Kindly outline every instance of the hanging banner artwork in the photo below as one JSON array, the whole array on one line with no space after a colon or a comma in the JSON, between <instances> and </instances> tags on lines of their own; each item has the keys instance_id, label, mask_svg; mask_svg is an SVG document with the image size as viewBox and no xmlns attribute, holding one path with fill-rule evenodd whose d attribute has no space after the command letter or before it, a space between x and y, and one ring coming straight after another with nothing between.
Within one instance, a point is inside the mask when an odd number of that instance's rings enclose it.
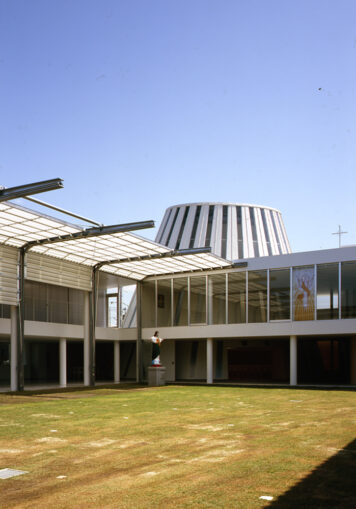
<instances>
[{"instance_id":1,"label":"hanging banner artwork","mask_svg":"<svg viewBox=\"0 0 356 509\"><path fill-rule=\"evenodd\" d=\"M293 268L293 318L297 321L314 320L315 312L315 289L314 268L312 267Z\"/></svg>"}]
</instances>

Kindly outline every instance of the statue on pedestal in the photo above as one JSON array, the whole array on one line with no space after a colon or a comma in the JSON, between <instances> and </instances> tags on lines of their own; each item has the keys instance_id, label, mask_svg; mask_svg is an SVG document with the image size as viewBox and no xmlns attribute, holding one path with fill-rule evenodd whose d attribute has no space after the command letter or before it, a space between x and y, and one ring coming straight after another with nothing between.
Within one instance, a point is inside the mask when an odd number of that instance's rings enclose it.
<instances>
[{"instance_id":1,"label":"statue on pedestal","mask_svg":"<svg viewBox=\"0 0 356 509\"><path fill-rule=\"evenodd\" d=\"M161 366L160 359L160 344L162 343L163 339L158 336L158 332L157 330L151 338L152 346L152 360L151 365L156 367L160 367Z\"/></svg>"}]
</instances>

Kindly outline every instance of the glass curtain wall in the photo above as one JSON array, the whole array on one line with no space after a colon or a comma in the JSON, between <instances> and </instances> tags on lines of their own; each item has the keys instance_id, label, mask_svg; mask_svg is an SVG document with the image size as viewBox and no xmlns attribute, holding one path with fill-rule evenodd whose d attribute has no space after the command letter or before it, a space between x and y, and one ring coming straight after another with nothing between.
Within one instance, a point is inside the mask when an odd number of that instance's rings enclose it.
<instances>
[{"instance_id":1,"label":"glass curtain wall","mask_svg":"<svg viewBox=\"0 0 356 509\"><path fill-rule=\"evenodd\" d=\"M156 318L155 314L156 310L156 281L148 281L146 282L142 282L142 327L156 327Z\"/></svg>"},{"instance_id":2,"label":"glass curtain wall","mask_svg":"<svg viewBox=\"0 0 356 509\"><path fill-rule=\"evenodd\" d=\"M107 294L106 298L107 320L107 327L115 328L118 327L118 320L119 312L118 314L119 300L118 293L109 293L111 294Z\"/></svg>"},{"instance_id":3,"label":"glass curtain wall","mask_svg":"<svg viewBox=\"0 0 356 509\"><path fill-rule=\"evenodd\" d=\"M356 262L343 262L341 265L341 318L356 318Z\"/></svg>"},{"instance_id":4,"label":"glass curtain wall","mask_svg":"<svg viewBox=\"0 0 356 509\"><path fill-rule=\"evenodd\" d=\"M0 304L0 318L10 318L11 314L11 306L9 305L4 304Z\"/></svg>"},{"instance_id":5,"label":"glass curtain wall","mask_svg":"<svg viewBox=\"0 0 356 509\"><path fill-rule=\"evenodd\" d=\"M339 265L336 263L333 264L317 265L317 320L330 319L338 319L339 315L339 270Z\"/></svg>"},{"instance_id":6,"label":"glass curtain wall","mask_svg":"<svg viewBox=\"0 0 356 509\"><path fill-rule=\"evenodd\" d=\"M226 324L226 274L218 274L216 275L208 276L208 304L209 320L209 324Z\"/></svg>"},{"instance_id":7,"label":"glass curtain wall","mask_svg":"<svg viewBox=\"0 0 356 509\"><path fill-rule=\"evenodd\" d=\"M280 270L270 270L270 286L269 284L270 292L270 320L290 320L290 269L282 269Z\"/></svg>"},{"instance_id":8,"label":"glass curtain wall","mask_svg":"<svg viewBox=\"0 0 356 509\"><path fill-rule=\"evenodd\" d=\"M315 316L315 285L314 266L306 266L304 267L293 267L293 319L296 321L303 321L314 320Z\"/></svg>"},{"instance_id":9,"label":"glass curtain wall","mask_svg":"<svg viewBox=\"0 0 356 509\"><path fill-rule=\"evenodd\" d=\"M122 284L120 281L119 292L119 327L126 328L131 328L136 327L137 323L136 302L136 298L137 284Z\"/></svg>"},{"instance_id":10,"label":"glass curtain wall","mask_svg":"<svg viewBox=\"0 0 356 509\"><path fill-rule=\"evenodd\" d=\"M171 306L171 280L170 279L166 280L157 280L157 323L158 327L170 326L172 325L171 314L172 307Z\"/></svg>"},{"instance_id":11,"label":"glass curtain wall","mask_svg":"<svg viewBox=\"0 0 356 509\"><path fill-rule=\"evenodd\" d=\"M296 321L310 320L339 319L339 301L341 301L341 318L356 318L356 262L343 262L341 266L341 300L339 295L339 263L308 266L269 270L269 285L267 270L235 272L205 276L178 277L171 279L143 282L142 287L143 302L142 303L143 327L155 327L157 318L157 327L184 326L193 324L223 324L227 323L232 324L247 323L257 323L292 319ZM60 320L66 304L65 298L53 299L61 305L59 310L47 310L43 291L39 292L35 284L31 283L27 285L27 293L33 295L26 308L26 319L42 319L28 316L44 316L48 313ZM78 309L77 316L82 315L82 296L77 295ZM190 320L188 316L188 302L190 302ZM60 297L61 289L54 294ZM246 311L246 300L248 308L248 319ZM248 275L248 292L246 283ZM269 308L269 319L266 313ZM69 310L74 307L70 303Z\"/></svg>"},{"instance_id":12,"label":"glass curtain wall","mask_svg":"<svg viewBox=\"0 0 356 509\"><path fill-rule=\"evenodd\" d=\"M25 320L40 321L44 322L48 321L47 312L47 285L30 281L25 281L24 291L25 301Z\"/></svg>"},{"instance_id":13,"label":"glass curtain wall","mask_svg":"<svg viewBox=\"0 0 356 509\"><path fill-rule=\"evenodd\" d=\"M266 269L261 271L248 271L248 322L251 323L267 322L267 273Z\"/></svg>"},{"instance_id":14,"label":"glass curtain wall","mask_svg":"<svg viewBox=\"0 0 356 509\"><path fill-rule=\"evenodd\" d=\"M37 282L25 281L25 320L38 321L54 323L59 323L83 325L84 292L80 290Z\"/></svg>"},{"instance_id":15,"label":"glass curtain wall","mask_svg":"<svg viewBox=\"0 0 356 509\"><path fill-rule=\"evenodd\" d=\"M181 278L173 278L173 326L184 326L188 325L188 279L186 276Z\"/></svg>"},{"instance_id":16,"label":"glass curtain wall","mask_svg":"<svg viewBox=\"0 0 356 509\"><path fill-rule=\"evenodd\" d=\"M63 287L48 285L48 289L47 293L48 301L47 300L48 308L48 321L54 323L68 323L68 314L69 308L68 289Z\"/></svg>"},{"instance_id":17,"label":"glass curtain wall","mask_svg":"<svg viewBox=\"0 0 356 509\"><path fill-rule=\"evenodd\" d=\"M200 277L194 277L190 278L190 324L206 324L206 276L202 276Z\"/></svg>"},{"instance_id":18,"label":"glass curtain wall","mask_svg":"<svg viewBox=\"0 0 356 509\"><path fill-rule=\"evenodd\" d=\"M236 272L234 273L229 273L228 276L228 324L239 323L246 323L246 272Z\"/></svg>"},{"instance_id":19,"label":"glass curtain wall","mask_svg":"<svg viewBox=\"0 0 356 509\"><path fill-rule=\"evenodd\" d=\"M68 315L68 324L83 325L84 321L84 291L75 289L68 288L68 300L69 298L68 307L69 310Z\"/></svg>"}]
</instances>

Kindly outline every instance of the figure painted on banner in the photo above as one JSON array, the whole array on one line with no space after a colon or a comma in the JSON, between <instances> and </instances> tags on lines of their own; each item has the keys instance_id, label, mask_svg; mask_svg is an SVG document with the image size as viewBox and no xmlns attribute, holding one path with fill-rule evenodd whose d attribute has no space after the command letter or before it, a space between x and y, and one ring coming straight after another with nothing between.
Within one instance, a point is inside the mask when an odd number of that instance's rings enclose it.
<instances>
[{"instance_id":1,"label":"figure painted on banner","mask_svg":"<svg viewBox=\"0 0 356 509\"><path fill-rule=\"evenodd\" d=\"M161 366L160 361L160 344L162 343L163 339L158 336L158 332L157 330L151 338L152 346L152 366Z\"/></svg>"},{"instance_id":2,"label":"figure painted on banner","mask_svg":"<svg viewBox=\"0 0 356 509\"><path fill-rule=\"evenodd\" d=\"M312 268L294 269L294 281L293 285L294 289L294 320L313 320L314 318L315 307L314 292L314 269Z\"/></svg>"}]
</instances>

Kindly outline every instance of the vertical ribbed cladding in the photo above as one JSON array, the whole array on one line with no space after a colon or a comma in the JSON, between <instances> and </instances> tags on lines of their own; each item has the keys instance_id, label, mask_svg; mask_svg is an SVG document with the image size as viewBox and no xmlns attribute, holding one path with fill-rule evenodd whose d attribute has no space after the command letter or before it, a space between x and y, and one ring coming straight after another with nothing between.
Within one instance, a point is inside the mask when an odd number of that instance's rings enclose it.
<instances>
[{"instance_id":1,"label":"vertical ribbed cladding","mask_svg":"<svg viewBox=\"0 0 356 509\"><path fill-rule=\"evenodd\" d=\"M173 249L183 249L203 247L211 247L213 253L229 260L233 260L290 253L291 251L281 214L278 210L267 207L253 205L224 203L194 203L174 206L167 209L156 237L156 241Z\"/></svg>"}]
</instances>

